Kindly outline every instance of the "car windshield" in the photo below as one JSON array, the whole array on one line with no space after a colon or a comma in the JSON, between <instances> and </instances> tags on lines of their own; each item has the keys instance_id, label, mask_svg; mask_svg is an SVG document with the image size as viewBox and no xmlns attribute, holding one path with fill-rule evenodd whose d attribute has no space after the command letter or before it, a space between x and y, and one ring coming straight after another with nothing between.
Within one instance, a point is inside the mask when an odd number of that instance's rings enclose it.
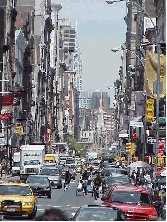
<instances>
[{"instance_id":1,"label":"car windshield","mask_svg":"<svg viewBox=\"0 0 167 222\"><path fill-rule=\"evenodd\" d=\"M75 163L75 159L70 159L72 160L66 160L66 164L70 164Z\"/></svg>"},{"instance_id":2,"label":"car windshield","mask_svg":"<svg viewBox=\"0 0 167 222\"><path fill-rule=\"evenodd\" d=\"M44 165L46 166L44 167L55 167L55 163L48 163Z\"/></svg>"},{"instance_id":3,"label":"car windshield","mask_svg":"<svg viewBox=\"0 0 167 222\"><path fill-rule=\"evenodd\" d=\"M27 160L29 161L25 161L24 164L25 165L39 165L40 163L40 161L38 160Z\"/></svg>"},{"instance_id":4,"label":"car windshield","mask_svg":"<svg viewBox=\"0 0 167 222\"><path fill-rule=\"evenodd\" d=\"M122 191L114 191L112 196L111 203L115 203L132 204L138 204L146 206L152 206L152 202L150 197L149 194L142 193L138 192Z\"/></svg>"},{"instance_id":5,"label":"car windshield","mask_svg":"<svg viewBox=\"0 0 167 222\"><path fill-rule=\"evenodd\" d=\"M95 209L96 208L89 209L90 208L86 209L81 209L76 216L75 218L74 216L74 220L79 221L109 221L113 220L111 221L116 221L117 219L117 210L115 209L116 210L109 208L102 208L104 209L99 208Z\"/></svg>"},{"instance_id":6,"label":"car windshield","mask_svg":"<svg viewBox=\"0 0 167 222\"><path fill-rule=\"evenodd\" d=\"M43 168L40 173L42 175L58 175L59 173L59 169L55 169Z\"/></svg>"},{"instance_id":7,"label":"car windshield","mask_svg":"<svg viewBox=\"0 0 167 222\"><path fill-rule=\"evenodd\" d=\"M47 184L48 183L49 184L48 178L46 177L41 177L29 176L27 180L27 183L34 183Z\"/></svg>"},{"instance_id":8,"label":"car windshield","mask_svg":"<svg viewBox=\"0 0 167 222\"><path fill-rule=\"evenodd\" d=\"M32 196L32 193L29 187L28 186L12 185L0 185L0 195L17 195L28 196Z\"/></svg>"},{"instance_id":9,"label":"car windshield","mask_svg":"<svg viewBox=\"0 0 167 222\"><path fill-rule=\"evenodd\" d=\"M127 182L128 183L129 182L129 178L127 177L122 177L124 176L120 177L112 177L112 181L116 181L115 182L117 181L121 183L122 182Z\"/></svg>"}]
</instances>

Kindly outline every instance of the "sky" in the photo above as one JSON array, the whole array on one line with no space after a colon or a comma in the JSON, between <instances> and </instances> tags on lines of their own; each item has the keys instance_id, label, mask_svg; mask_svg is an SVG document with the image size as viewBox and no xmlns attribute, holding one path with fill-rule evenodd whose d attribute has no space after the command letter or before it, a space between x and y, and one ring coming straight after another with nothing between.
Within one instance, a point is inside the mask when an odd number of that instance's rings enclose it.
<instances>
[{"instance_id":1,"label":"sky","mask_svg":"<svg viewBox=\"0 0 167 222\"><path fill-rule=\"evenodd\" d=\"M59 13L59 19L65 18L70 20L72 27L76 28L76 20L77 22L77 31L78 39L80 47L81 57L83 62L82 73L82 90L87 91L91 90L92 91L98 90L99 91L107 91L110 93L111 101L111 107L113 107L114 95L115 92L113 88L108 91L107 87L112 87L114 84L114 80L118 79L119 77L118 71L122 62L121 57L122 52L121 51L113 53L110 49L120 47L121 43L125 43L126 33L126 25L124 19L126 14L126 10L125 3L121 2L115 3L111 5L107 4L105 0L53 0L57 3L59 3L63 6Z\"/></svg>"}]
</instances>

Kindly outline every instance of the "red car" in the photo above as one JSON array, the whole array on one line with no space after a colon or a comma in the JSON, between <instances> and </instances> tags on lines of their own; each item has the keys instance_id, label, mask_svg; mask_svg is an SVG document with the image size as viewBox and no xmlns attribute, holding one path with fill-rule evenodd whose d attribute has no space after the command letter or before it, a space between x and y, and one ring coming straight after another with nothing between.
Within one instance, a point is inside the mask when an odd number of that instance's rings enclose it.
<instances>
[{"instance_id":1,"label":"red car","mask_svg":"<svg viewBox=\"0 0 167 222\"><path fill-rule=\"evenodd\" d=\"M121 185L123 186L110 187L112 188L108 191L107 195L102 197L103 205L107 205L120 208L122 211L126 213L127 219L129 221L145 221L152 220L156 221L157 219L157 212L154 206L151 196L144 188L130 185Z\"/></svg>"}]
</instances>

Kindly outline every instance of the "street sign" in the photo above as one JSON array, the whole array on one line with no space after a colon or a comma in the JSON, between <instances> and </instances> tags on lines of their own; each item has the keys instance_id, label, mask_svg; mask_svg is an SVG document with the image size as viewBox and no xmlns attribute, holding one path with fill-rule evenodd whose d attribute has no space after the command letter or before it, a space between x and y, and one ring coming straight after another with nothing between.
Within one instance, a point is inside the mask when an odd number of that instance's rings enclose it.
<instances>
[{"instance_id":1,"label":"street sign","mask_svg":"<svg viewBox=\"0 0 167 222\"><path fill-rule=\"evenodd\" d=\"M125 133L127 134L118 134L120 135L118 136L124 138L122 137L127 138L129 137L129 134Z\"/></svg>"},{"instance_id":2,"label":"street sign","mask_svg":"<svg viewBox=\"0 0 167 222\"><path fill-rule=\"evenodd\" d=\"M130 121L130 126L143 127L143 122L138 122Z\"/></svg>"},{"instance_id":3,"label":"street sign","mask_svg":"<svg viewBox=\"0 0 167 222\"><path fill-rule=\"evenodd\" d=\"M156 143L156 139L151 137L148 137L147 139L147 143L152 144Z\"/></svg>"}]
</instances>

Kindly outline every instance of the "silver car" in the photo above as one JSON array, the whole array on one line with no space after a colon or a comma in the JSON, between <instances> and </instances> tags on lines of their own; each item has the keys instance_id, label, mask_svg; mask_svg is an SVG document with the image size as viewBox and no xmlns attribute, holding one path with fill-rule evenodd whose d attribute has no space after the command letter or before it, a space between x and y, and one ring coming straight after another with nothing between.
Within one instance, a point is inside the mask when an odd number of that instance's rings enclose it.
<instances>
[{"instance_id":1,"label":"silver car","mask_svg":"<svg viewBox=\"0 0 167 222\"><path fill-rule=\"evenodd\" d=\"M52 167L46 167L42 168L42 169L40 173L42 175L46 175L48 178L52 186L52 187L59 188L59 189L62 188L62 180L60 172L58 168Z\"/></svg>"}]
</instances>

